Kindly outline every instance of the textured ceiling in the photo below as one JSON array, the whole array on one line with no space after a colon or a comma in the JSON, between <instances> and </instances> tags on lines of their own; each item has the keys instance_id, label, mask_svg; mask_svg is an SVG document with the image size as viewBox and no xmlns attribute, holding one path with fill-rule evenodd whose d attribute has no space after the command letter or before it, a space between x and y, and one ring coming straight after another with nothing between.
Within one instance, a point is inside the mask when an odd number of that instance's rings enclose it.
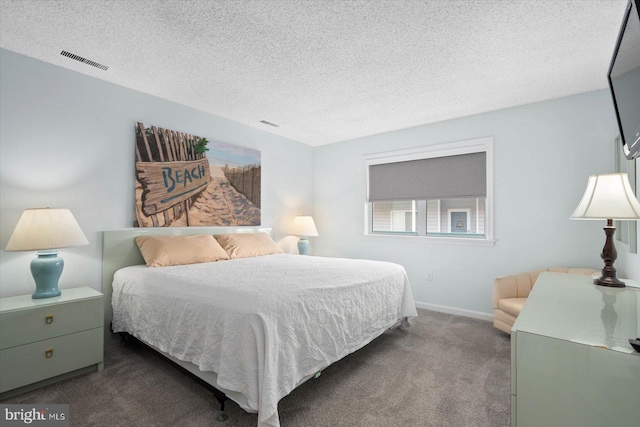
<instances>
[{"instance_id":1,"label":"textured ceiling","mask_svg":"<svg viewBox=\"0 0 640 427\"><path fill-rule=\"evenodd\" d=\"M607 86L606 75L627 0L583 0L345 1L261 0L243 1L165 0L0 0L0 47L315 146L478 113L600 89ZM62 49L110 67L106 72L60 55ZM260 123L260 119L279 124L278 129Z\"/></svg>"}]
</instances>

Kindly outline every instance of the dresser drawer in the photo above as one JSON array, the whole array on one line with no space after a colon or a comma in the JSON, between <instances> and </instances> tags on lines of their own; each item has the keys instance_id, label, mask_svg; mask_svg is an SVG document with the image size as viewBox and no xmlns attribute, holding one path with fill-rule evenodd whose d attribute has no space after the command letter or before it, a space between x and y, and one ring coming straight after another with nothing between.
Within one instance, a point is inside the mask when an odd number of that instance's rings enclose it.
<instances>
[{"instance_id":1,"label":"dresser drawer","mask_svg":"<svg viewBox=\"0 0 640 427\"><path fill-rule=\"evenodd\" d=\"M103 299L102 297L77 300L72 303L44 305L40 307L35 307L28 310L19 310L0 313L0 350L38 341L56 337L103 326Z\"/></svg>"},{"instance_id":2,"label":"dresser drawer","mask_svg":"<svg viewBox=\"0 0 640 427\"><path fill-rule=\"evenodd\" d=\"M0 393L86 367L94 364L103 363L103 327L93 329L7 349L0 351Z\"/></svg>"}]
</instances>

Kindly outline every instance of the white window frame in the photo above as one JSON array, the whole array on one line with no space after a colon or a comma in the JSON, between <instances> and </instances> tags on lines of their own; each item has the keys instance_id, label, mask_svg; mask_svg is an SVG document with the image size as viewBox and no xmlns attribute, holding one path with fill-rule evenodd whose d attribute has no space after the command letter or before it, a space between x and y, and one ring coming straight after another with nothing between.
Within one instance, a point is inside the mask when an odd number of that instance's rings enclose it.
<instances>
[{"instance_id":1,"label":"white window frame","mask_svg":"<svg viewBox=\"0 0 640 427\"><path fill-rule=\"evenodd\" d=\"M493 136L433 145L411 149L371 154L363 156L364 177L362 203L364 207L363 224L363 234L372 238L395 239L422 239L429 242L449 244L485 246L491 246L495 245L494 232L494 171ZM485 219L485 238L457 236L450 237L423 235L402 235L378 233L371 232L371 203L367 201L369 180L369 166L374 165L457 155L475 153L486 152L486 180Z\"/></svg>"}]
</instances>

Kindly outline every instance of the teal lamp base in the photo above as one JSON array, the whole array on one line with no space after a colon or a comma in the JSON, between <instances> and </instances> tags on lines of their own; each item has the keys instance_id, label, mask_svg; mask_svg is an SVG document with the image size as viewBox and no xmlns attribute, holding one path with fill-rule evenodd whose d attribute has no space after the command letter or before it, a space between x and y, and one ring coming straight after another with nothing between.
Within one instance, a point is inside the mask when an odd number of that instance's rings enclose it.
<instances>
[{"instance_id":1,"label":"teal lamp base","mask_svg":"<svg viewBox=\"0 0 640 427\"><path fill-rule=\"evenodd\" d=\"M58 288L58 281L64 266L64 262L62 258L58 257L58 251L41 251L37 252L38 257L31 261L31 272L36 284L36 290L32 297L34 299L40 299L60 296L61 292Z\"/></svg>"},{"instance_id":2,"label":"teal lamp base","mask_svg":"<svg viewBox=\"0 0 640 427\"><path fill-rule=\"evenodd\" d=\"M309 240L305 237L300 237L300 238L297 245L298 246L299 254L302 255L307 255L309 251L310 243L309 245Z\"/></svg>"}]
</instances>

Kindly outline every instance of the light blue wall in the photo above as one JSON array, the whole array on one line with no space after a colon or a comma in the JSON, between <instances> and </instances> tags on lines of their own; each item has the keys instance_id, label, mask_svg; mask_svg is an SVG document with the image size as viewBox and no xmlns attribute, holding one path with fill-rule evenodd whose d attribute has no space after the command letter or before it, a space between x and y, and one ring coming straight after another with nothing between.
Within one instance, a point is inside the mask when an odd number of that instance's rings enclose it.
<instances>
[{"instance_id":1,"label":"light blue wall","mask_svg":"<svg viewBox=\"0 0 640 427\"><path fill-rule=\"evenodd\" d=\"M493 280L496 276L551 266L589 266L601 269L600 251L604 243L603 224L593 221L570 221L569 218L584 192L589 175L614 172L613 141L617 131L613 107L607 90L589 93L422 126L319 147L315 154L315 215L320 236L314 242L317 254L394 261L406 267L417 302L465 310L470 314L493 313L491 300ZM363 196L365 189L362 155L470 139L487 136L494 137L495 163L495 247L438 244L419 239L363 235L364 225ZM427 271L433 271L433 281L426 281Z\"/></svg>"},{"instance_id":2,"label":"light blue wall","mask_svg":"<svg viewBox=\"0 0 640 427\"><path fill-rule=\"evenodd\" d=\"M4 248L24 208L43 207L65 207L70 208L90 241L89 247L69 248L61 251L66 264L59 287L89 286L101 290L101 231L133 226L134 184L134 125L139 121L261 150L263 170L262 181L262 226L273 226L276 239L285 237L295 214L311 214L313 210L313 148L309 146L174 103L141 93L4 50L0 49L0 248ZM0 251L0 296L31 293L35 287L29 271L29 263L35 254Z\"/></svg>"},{"instance_id":3,"label":"light blue wall","mask_svg":"<svg viewBox=\"0 0 640 427\"><path fill-rule=\"evenodd\" d=\"M0 249L4 247L23 209L31 207L66 207L71 208L91 243L88 247L64 249L65 267L60 288L86 285L101 290L101 231L132 226L133 215L134 124L141 121L261 150L263 167L263 225L273 226L276 239L284 238L295 214L314 214L320 236L311 240L316 254L395 261L406 267L418 302L490 314L492 282L496 276L539 267L579 265L601 267L599 252L604 242L603 225L593 221L568 221L583 192L589 175L613 171L613 139L617 132L612 105L607 90L483 114L315 148L202 112L0 49ZM363 210L364 174L362 155L493 135L495 142L495 213L496 246L488 247L438 245L419 240L363 236ZM0 252L0 297L31 292L34 286L27 266L34 254ZM640 280L640 257L626 253L621 246L617 266L621 275ZM433 271L433 281L426 281L426 271Z\"/></svg>"}]
</instances>

